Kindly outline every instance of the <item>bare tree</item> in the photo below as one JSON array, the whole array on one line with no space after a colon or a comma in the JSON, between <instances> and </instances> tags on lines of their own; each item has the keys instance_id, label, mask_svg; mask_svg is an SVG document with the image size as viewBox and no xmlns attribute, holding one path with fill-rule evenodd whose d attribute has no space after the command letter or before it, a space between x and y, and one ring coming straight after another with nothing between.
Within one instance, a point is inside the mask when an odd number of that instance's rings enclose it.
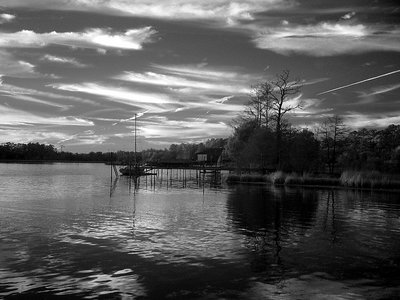
<instances>
[{"instance_id":1,"label":"bare tree","mask_svg":"<svg viewBox=\"0 0 400 300\"><path fill-rule=\"evenodd\" d=\"M334 174L338 155L339 149L348 131L343 121L343 118L338 115L333 115L335 116L328 117L324 120L318 130L321 140L321 144L323 152L323 158L328 168L329 174Z\"/></svg>"},{"instance_id":2,"label":"bare tree","mask_svg":"<svg viewBox=\"0 0 400 300\"><path fill-rule=\"evenodd\" d=\"M278 170L281 166L282 140L282 134L284 127L285 115L289 112L301 107L301 101L290 103L290 100L293 100L293 97L299 94L301 89L300 80L296 79L292 81L290 79L290 74L289 70L285 70L280 74L276 75L276 79L265 83L265 90L264 88L265 95L268 99L270 120L274 122L276 139L276 162Z\"/></svg>"},{"instance_id":3,"label":"bare tree","mask_svg":"<svg viewBox=\"0 0 400 300\"><path fill-rule=\"evenodd\" d=\"M284 70L281 74L277 74L275 79L262 82L252 87L252 92L250 96L250 100L247 105L244 114L234 121L235 124L251 121L257 128L264 127L275 131L276 163L278 169L281 168L282 138L283 132L286 127L285 118L287 113L301 107L301 101L293 101L295 96L300 93L301 86L299 80L290 80L290 74L289 70Z\"/></svg>"},{"instance_id":4,"label":"bare tree","mask_svg":"<svg viewBox=\"0 0 400 300\"><path fill-rule=\"evenodd\" d=\"M270 95L272 91L272 85L268 82L263 82L251 87L253 88L250 96L250 100L247 105L244 113L252 119L255 120L258 127L269 127L270 123L271 102Z\"/></svg>"}]
</instances>

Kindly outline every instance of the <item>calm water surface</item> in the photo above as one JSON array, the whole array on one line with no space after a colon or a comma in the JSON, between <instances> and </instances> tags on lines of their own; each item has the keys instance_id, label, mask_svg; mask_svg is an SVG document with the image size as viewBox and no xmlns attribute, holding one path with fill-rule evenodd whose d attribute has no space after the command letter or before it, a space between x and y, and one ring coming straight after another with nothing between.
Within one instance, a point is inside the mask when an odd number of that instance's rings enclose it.
<instances>
[{"instance_id":1,"label":"calm water surface","mask_svg":"<svg viewBox=\"0 0 400 300\"><path fill-rule=\"evenodd\" d=\"M137 187L127 178L110 181L110 167L100 164L0 164L0 298L62 297L120 299L142 298L149 299L400 299L400 194L328 189L279 188L268 186L216 186L199 182L193 171L185 173L187 181L177 180L184 175L176 171L160 174L155 180L142 178Z\"/></svg>"}]
</instances>

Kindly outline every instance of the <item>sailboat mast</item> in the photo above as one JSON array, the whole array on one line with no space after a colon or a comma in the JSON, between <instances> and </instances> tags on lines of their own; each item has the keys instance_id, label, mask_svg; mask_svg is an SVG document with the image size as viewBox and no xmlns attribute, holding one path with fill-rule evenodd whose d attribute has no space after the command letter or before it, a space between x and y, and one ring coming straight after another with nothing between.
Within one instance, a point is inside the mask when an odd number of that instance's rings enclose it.
<instances>
[{"instance_id":1,"label":"sailboat mast","mask_svg":"<svg viewBox=\"0 0 400 300\"><path fill-rule=\"evenodd\" d=\"M134 159L135 167L137 164L137 147L136 136L137 138L136 122L137 115L135 112L134 127L134 154L135 154Z\"/></svg>"}]
</instances>

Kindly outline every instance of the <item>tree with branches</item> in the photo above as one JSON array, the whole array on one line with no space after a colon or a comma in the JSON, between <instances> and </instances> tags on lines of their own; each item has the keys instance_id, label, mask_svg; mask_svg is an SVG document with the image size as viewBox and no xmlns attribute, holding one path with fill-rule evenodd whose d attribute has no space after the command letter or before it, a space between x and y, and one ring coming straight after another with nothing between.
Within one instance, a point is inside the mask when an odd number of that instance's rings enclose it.
<instances>
[{"instance_id":1,"label":"tree with branches","mask_svg":"<svg viewBox=\"0 0 400 300\"><path fill-rule=\"evenodd\" d=\"M290 70L285 70L280 74L276 75L275 79L260 83L253 87L251 98L245 111L246 114L255 120L258 125L267 127L272 126L274 127L276 140L276 163L278 170L281 166L282 140L286 114L296 109L301 108L301 101L293 101L295 97L300 93L301 88L300 79L290 80Z\"/></svg>"},{"instance_id":2,"label":"tree with branches","mask_svg":"<svg viewBox=\"0 0 400 300\"><path fill-rule=\"evenodd\" d=\"M328 172L331 174L334 174L338 156L339 156L344 141L348 133L348 129L345 125L342 117L338 115L334 115L326 118L319 127L318 132L321 138L321 142L322 154L323 159L328 168Z\"/></svg>"}]
</instances>

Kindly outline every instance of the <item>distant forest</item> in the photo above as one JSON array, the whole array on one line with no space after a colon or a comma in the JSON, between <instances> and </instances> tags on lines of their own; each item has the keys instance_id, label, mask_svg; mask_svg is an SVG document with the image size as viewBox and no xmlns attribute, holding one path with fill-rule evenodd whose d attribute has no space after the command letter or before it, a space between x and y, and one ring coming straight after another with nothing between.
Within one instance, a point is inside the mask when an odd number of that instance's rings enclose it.
<instances>
[{"instance_id":1,"label":"distant forest","mask_svg":"<svg viewBox=\"0 0 400 300\"><path fill-rule=\"evenodd\" d=\"M302 81L289 79L289 71L284 71L273 80L260 83L254 86L249 101L240 115L232 121L231 126L234 133L227 139L217 138L210 139L203 143L189 143L173 144L167 149L162 150L150 149L139 152L136 156L136 161L144 163L181 162L187 162L196 160L196 154L211 149L219 149L222 154L222 161L227 165L238 170L248 169L268 171L281 170L286 172L311 173L327 173L335 175L347 170L367 171L378 171L386 173L400 173L400 125L390 125L383 129L362 129L353 131L345 123L342 117L337 115L328 115L318 124L312 130L294 127L288 120L289 112L302 109L302 103L293 101L300 92ZM111 161L121 164L125 164L133 161L133 152L120 151L112 153L93 152L82 154L59 151L53 146L36 143L22 144L7 143L0 145L0 160L24 160L73 161L96 161L107 162Z\"/></svg>"}]
</instances>

